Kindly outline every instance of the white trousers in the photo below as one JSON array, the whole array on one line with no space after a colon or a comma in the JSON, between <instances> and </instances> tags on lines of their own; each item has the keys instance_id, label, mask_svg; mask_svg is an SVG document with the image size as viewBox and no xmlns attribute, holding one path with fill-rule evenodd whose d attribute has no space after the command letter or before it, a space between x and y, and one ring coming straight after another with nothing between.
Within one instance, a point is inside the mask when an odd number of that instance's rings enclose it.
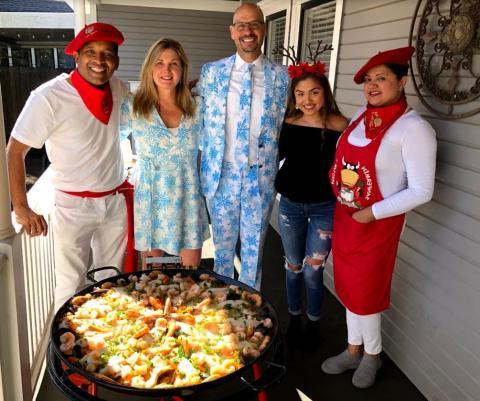
<instances>
[{"instance_id":1,"label":"white trousers","mask_svg":"<svg viewBox=\"0 0 480 401\"><path fill-rule=\"evenodd\" d=\"M59 309L85 282L85 277L89 268L112 266L122 270L127 238L127 214L124 194L116 194L100 198L83 198L74 196L55 190L55 212L53 224L55 243L55 269L56 277L55 300L55 312ZM112 270L96 274L95 278L99 280L118 274Z\"/></svg>"},{"instance_id":2,"label":"white trousers","mask_svg":"<svg viewBox=\"0 0 480 401\"><path fill-rule=\"evenodd\" d=\"M381 313L377 313L369 315L358 315L346 309L346 317L348 336L348 343L352 345L363 345L366 353L374 355L378 354L382 351L381 332Z\"/></svg>"}]
</instances>

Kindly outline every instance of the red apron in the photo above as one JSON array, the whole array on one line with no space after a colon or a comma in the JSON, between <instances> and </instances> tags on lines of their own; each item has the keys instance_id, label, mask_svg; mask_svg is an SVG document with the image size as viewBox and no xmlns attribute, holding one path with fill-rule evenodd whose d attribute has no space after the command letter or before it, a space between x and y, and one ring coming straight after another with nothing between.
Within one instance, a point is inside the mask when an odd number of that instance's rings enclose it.
<instances>
[{"instance_id":1,"label":"red apron","mask_svg":"<svg viewBox=\"0 0 480 401\"><path fill-rule=\"evenodd\" d=\"M363 118L364 114L352 123L341 137L336 151L335 160L329 173L333 190L338 201L335 209L332 242L335 289L341 301L348 310L359 315L366 315L381 312L389 307L391 282L398 246L399 239L404 222L405 214L373 221L365 224L356 221L350 216L355 212L371 205L383 199L376 177L375 160L381 142L390 125L378 135L365 147L359 147L349 144L348 136Z\"/></svg>"}]
</instances>

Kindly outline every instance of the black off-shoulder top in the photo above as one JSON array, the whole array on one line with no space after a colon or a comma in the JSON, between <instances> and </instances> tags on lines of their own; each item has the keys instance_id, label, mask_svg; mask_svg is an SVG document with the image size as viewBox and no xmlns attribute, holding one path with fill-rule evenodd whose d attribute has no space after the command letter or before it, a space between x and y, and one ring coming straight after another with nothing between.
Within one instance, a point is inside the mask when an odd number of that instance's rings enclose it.
<instances>
[{"instance_id":1,"label":"black off-shoulder top","mask_svg":"<svg viewBox=\"0 0 480 401\"><path fill-rule=\"evenodd\" d=\"M275 187L280 194L295 202L308 203L318 203L335 199L328 177L328 173L333 162L337 142L342 132L324 128L309 127L292 124L284 123L280 134L279 145L279 158L284 161L276 176Z\"/></svg>"}]
</instances>

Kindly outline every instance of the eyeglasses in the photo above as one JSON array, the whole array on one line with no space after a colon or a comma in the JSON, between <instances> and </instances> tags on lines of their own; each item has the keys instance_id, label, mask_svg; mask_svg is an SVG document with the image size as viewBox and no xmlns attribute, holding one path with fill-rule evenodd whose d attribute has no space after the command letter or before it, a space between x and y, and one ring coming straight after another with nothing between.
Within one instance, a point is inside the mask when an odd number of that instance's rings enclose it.
<instances>
[{"instance_id":1,"label":"eyeglasses","mask_svg":"<svg viewBox=\"0 0 480 401\"><path fill-rule=\"evenodd\" d=\"M247 27L251 29L252 30L259 30L264 24L264 22L260 21L253 21L251 22L236 22L232 24L232 25L238 33L244 31L248 28Z\"/></svg>"}]
</instances>

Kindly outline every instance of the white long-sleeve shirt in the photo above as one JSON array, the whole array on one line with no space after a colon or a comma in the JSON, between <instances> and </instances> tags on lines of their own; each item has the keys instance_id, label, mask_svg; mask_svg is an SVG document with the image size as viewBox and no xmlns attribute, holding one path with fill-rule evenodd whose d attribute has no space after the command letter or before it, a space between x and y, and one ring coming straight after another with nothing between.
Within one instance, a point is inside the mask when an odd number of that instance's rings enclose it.
<instances>
[{"instance_id":1,"label":"white long-sleeve shirt","mask_svg":"<svg viewBox=\"0 0 480 401\"><path fill-rule=\"evenodd\" d=\"M384 199L372 205L372 211L376 219L384 218L404 213L430 200L433 196L436 161L436 153L437 145L435 132L429 123L419 116L416 111L410 110L402 116L389 128L380 145L375 162L376 172L379 187ZM348 139L349 143L359 147L363 147L370 143L370 139L366 138L363 119L352 132ZM352 119L353 122L366 108L362 108Z\"/></svg>"}]
</instances>

